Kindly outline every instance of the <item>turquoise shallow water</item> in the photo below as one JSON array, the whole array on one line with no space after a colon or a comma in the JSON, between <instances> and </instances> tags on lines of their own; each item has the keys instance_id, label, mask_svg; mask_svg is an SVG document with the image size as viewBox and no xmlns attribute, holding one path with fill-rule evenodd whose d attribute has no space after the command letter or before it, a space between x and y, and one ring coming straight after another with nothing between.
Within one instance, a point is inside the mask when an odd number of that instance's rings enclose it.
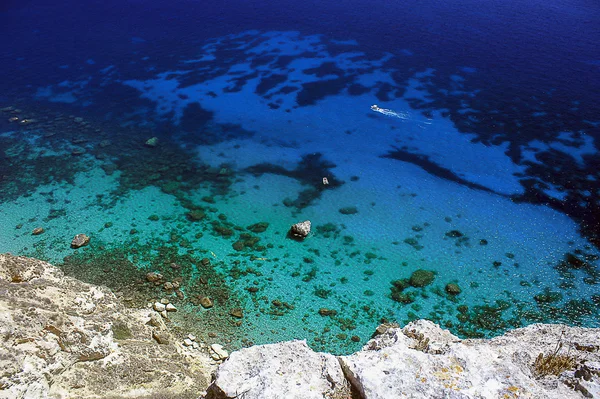
<instances>
[{"instance_id":1,"label":"turquoise shallow water","mask_svg":"<svg viewBox=\"0 0 600 399\"><path fill-rule=\"evenodd\" d=\"M438 104L428 88L439 73L434 69L411 71L400 89L397 64L410 63L408 49L371 56L355 40L338 41L324 35L308 35L293 31L252 30L196 41L193 53L148 55L148 47L132 53L127 62L104 63L88 58L69 79L30 87L31 96L4 103L0 136L2 158L0 251L39 257L86 281L107 285L132 306L143 306L167 296L179 307L172 326L232 347L291 339L306 339L313 348L346 354L359 348L383 319L402 323L427 317L463 337L492 336L533 322L555 322L598 327L598 254L589 220L560 207L576 192L586 209L596 199L595 177L586 169L597 154L594 136L566 130L552 140L536 137L495 142L463 127L481 117L465 104L461 123ZM564 186L558 178L535 181L539 168L550 174L557 155L574 167L567 171L582 184L576 187ZM465 65L452 76L452 93L470 98L478 95L463 82L471 76L485 73ZM286 237L291 224L310 219L313 232L302 242ZM70 247L71 238L81 232L92 237L89 245L78 250ZM163 274L160 286L145 279L149 271ZM199 304L201 297L210 297L215 305L207 310ZM176 282L181 289L164 289L164 282ZM537 185L537 197L531 195L531 187Z\"/></svg>"}]
</instances>

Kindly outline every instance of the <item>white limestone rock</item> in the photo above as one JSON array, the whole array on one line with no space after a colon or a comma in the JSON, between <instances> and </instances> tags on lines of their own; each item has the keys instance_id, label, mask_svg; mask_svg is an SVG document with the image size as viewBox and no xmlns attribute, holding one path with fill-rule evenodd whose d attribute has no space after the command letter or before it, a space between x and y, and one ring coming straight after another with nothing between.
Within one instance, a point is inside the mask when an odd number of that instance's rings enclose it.
<instances>
[{"instance_id":1,"label":"white limestone rock","mask_svg":"<svg viewBox=\"0 0 600 399\"><path fill-rule=\"evenodd\" d=\"M225 399L239 397L247 399L315 399L332 398L335 393L349 392L349 388L337 360L333 355L313 352L307 345L305 341L292 341L275 344L256 346L242 349L231 354L228 360L219 367L214 381L207 391L206 399Z\"/></svg>"},{"instance_id":2,"label":"white limestone rock","mask_svg":"<svg viewBox=\"0 0 600 399\"><path fill-rule=\"evenodd\" d=\"M0 398L46 399L51 398L76 399L139 397L193 397L206 388L213 368L208 357L198 350L194 358L179 352L177 345L158 345L152 337L155 331L175 343L176 340L160 319L155 328L147 324L149 310L127 309L108 288L92 286L64 275L62 271L45 262L29 258L0 253Z\"/></svg>"},{"instance_id":3,"label":"white limestone rock","mask_svg":"<svg viewBox=\"0 0 600 399\"><path fill-rule=\"evenodd\" d=\"M339 364L331 361L333 356L314 352L302 341L286 342L249 348L232 353L229 359L219 367L215 380L209 389L206 399L228 399L244 393L246 398L277 399L282 398L350 398L350 391L342 391L351 384L354 396L363 399L427 398L472 399L520 398L563 399L590 397L600 397L600 330L554 325L535 325L512 331L494 339L462 340L429 321L421 320L409 324L402 329L388 325L378 327L379 335L368 342L361 351L348 356L337 357ZM569 354L585 361L587 369L565 371L559 376L535 377L532 366L539 353L552 353L561 339ZM338 388L343 390L332 394Z\"/></svg>"},{"instance_id":4,"label":"white limestone rock","mask_svg":"<svg viewBox=\"0 0 600 399\"><path fill-rule=\"evenodd\" d=\"M162 302L155 302L153 305L154 310L160 313L161 312L165 311L166 307L166 305L161 303Z\"/></svg>"},{"instance_id":5,"label":"white limestone rock","mask_svg":"<svg viewBox=\"0 0 600 399\"><path fill-rule=\"evenodd\" d=\"M169 312L173 312L177 311L177 309L172 303L168 303L165 308L166 311Z\"/></svg>"},{"instance_id":6,"label":"white limestone rock","mask_svg":"<svg viewBox=\"0 0 600 399\"><path fill-rule=\"evenodd\" d=\"M212 344L210 347L210 356L215 360L224 360L228 358L229 357L229 353L224 349L222 345L218 344Z\"/></svg>"},{"instance_id":7,"label":"white limestone rock","mask_svg":"<svg viewBox=\"0 0 600 399\"><path fill-rule=\"evenodd\" d=\"M291 236L296 238L299 239L303 239L307 237L310 233L311 229L311 222L308 220L301 222L295 224L291 226L290 232Z\"/></svg>"},{"instance_id":8,"label":"white limestone rock","mask_svg":"<svg viewBox=\"0 0 600 399\"><path fill-rule=\"evenodd\" d=\"M408 325L402 329L396 328L374 338L360 352L338 358L346 376L364 399L381 399L398 398L404 395L417 398L485 398L521 397L547 399L558 398L581 398L580 394L553 378L556 383L549 385L533 378L531 366L538 354L551 352L560 336L561 326L549 326L554 331L545 344L540 342L539 332L548 326L532 326L511 332L492 340L461 340L429 321L419 320ZM578 341L595 340L597 346L600 342L600 331L572 328L578 331L571 336ZM600 386L596 380L594 387L583 384L592 392L597 392ZM429 346L419 348L418 343L429 337Z\"/></svg>"}]
</instances>

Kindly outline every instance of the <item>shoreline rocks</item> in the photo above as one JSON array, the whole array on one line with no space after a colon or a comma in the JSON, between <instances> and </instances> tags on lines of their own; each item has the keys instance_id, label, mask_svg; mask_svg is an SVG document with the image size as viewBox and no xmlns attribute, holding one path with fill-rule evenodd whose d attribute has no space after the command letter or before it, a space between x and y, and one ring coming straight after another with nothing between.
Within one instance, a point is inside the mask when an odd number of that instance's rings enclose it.
<instances>
[{"instance_id":1,"label":"shoreline rocks","mask_svg":"<svg viewBox=\"0 0 600 399\"><path fill-rule=\"evenodd\" d=\"M88 284L64 275L61 270L45 262L29 258L0 253L0 371L0 398L24 398L33 399L52 398L71 399L116 398L197 397L207 386L215 366L207 354L201 351L185 352L181 343L167 327L159 315L150 309L131 309L122 304L108 288Z\"/></svg>"},{"instance_id":2,"label":"shoreline rocks","mask_svg":"<svg viewBox=\"0 0 600 399\"><path fill-rule=\"evenodd\" d=\"M250 347L234 352L218 369L204 399L230 399L243 392L246 399L359 398L364 399L417 398L522 398L560 399L600 396L600 330L556 325L538 324L515 330L489 340L462 340L428 320L418 320L402 328L391 325L383 325L378 328L379 333L365 345L361 351L347 356L336 356L312 351L303 340ZM559 341L564 345L563 353L578 359L573 368L558 375L536 376L535 362L540 353L552 355Z\"/></svg>"}]
</instances>

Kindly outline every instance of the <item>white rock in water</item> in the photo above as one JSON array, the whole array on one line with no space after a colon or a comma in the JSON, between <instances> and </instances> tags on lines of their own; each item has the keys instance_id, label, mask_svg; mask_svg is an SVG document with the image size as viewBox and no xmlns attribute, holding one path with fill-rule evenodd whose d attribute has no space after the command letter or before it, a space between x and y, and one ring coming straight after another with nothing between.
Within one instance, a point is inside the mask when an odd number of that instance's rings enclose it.
<instances>
[{"instance_id":1,"label":"white rock in water","mask_svg":"<svg viewBox=\"0 0 600 399\"><path fill-rule=\"evenodd\" d=\"M224 360L228 358L229 357L229 353L224 349L222 345L216 344L212 344L210 347L210 353L211 357L215 360Z\"/></svg>"},{"instance_id":2,"label":"white rock in water","mask_svg":"<svg viewBox=\"0 0 600 399\"><path fill-rule=\"evenodd\" d=\"M71 243L71 247L76 249L77 248L88 245L90 241L90 237L84 234L77 234L73 239Z\"/></svg>"},{"instance_id":3,"label":"white rock in water","mask_svg":"<svg viewBox=\"0 0 600 399\"><path fill-rule=\"evenodd\" d=\"M155 302L153 306L154 310L158 312L161 312L165 310L166 309L166 305L165 305L160 302Z\"/></svg>"},{"instance_id":4,"label":"white rock in water","mask_svg":"<svg viewBox=\"0 0 600 399\"><path fill-rule=\"evenodd\" d=\"M165 310L168 312L173 312L177 311L177 308L171 303L170 303L166 305Z\"/></svg>"},{"instance_id":5,"label":"white rock in water","mask_svg":"<svg viewBox=\"0 0 600 399\"><path fill-rule=\"evenodd\" d=\"M307 221L300 222L293 225L290 230L291 235L295 237L304 238L308 236L311 230L311 223L309 220L305 220Z\"/></svg>"}]
</instances>

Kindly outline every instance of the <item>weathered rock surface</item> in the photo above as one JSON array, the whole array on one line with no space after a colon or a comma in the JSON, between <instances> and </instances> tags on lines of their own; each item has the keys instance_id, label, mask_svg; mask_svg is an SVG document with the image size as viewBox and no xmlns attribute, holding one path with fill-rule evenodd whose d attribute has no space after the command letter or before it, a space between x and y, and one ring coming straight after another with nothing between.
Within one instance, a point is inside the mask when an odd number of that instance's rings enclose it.
<instances>
[{"instance_id":1,"label":"weathered rock surface","mask_svg":"<svg viewBox=\"0 0 600 399\"><path fill-rule=\"evenodd\" d=\"M78 398L196 398L207 386L212 367L208 356L198 351L194 355L184 350L161 320L154 320L155 327L147 324L153 311L126 309L107 288L92 286L66 276L58 269L44 262L29 258L0 254L0 398L50 398L55 399ZM171 343L159 345L152 337L157 334Z\"/></svg>"},{"instance_id":2,"label":"weathered rock surface","mask_svg":"<svg viewBox=\"0 0 600 399\"><path fill-rule=\"evenodd\" d=\"M77 234L73 239L71 243L71 247L76 249L84 246L88 245L90 241L90 237L84 234Z\"/></svg>"},{"instance_id":3,"label":"weathered rock surface","mask_svg":"<svg viewBox=\"0 0 600 399\"><path fill-rule=\"evenodd\" d=\"M292 341L274 344L249 347L233 353L218 369L214 383L209 388L206 398L211 399L231 398L262 399L278 398L297 399L348 398L350 389L337 360L333 355L313 352L307 345L305 341Z\"/></svg>"},{"instance_id":4,"label":"weathered rock surface","mask_svg":"<svg viewBox=\"0 0 600 399\"><path fill-rule=\"evenodd\" d=\"M406 398L533 398L546 399L600 397L600 331L596 329L570 328L562 325L533 325L490 340L462 340L429 321L419 320L402 328L383 326L377 330L383 333L369 341L362 350L352 355L337 357L339 364L334 362L331 355L313 352L303 341L298 341L254 347L235 352L218 369L215 380L208 390L207 399L233 398L243 393L245 398L277 399L290 398L383 399ZM581 360L587 367L578 364L573 370L565 371L559 376L536 377L532 367L538 355L552 353L562 338L563 351ZM346 388L349 382L352 387L352 394Z\"/></svg>"},{"instance_id":5,"label":"weathered rock surface","mask_svg":"<svg viewBox=\"0 0 600 399\"><path fill-rule=\"evenodd\" d=\"M311 222L308 220L301 222L295 224L291 226L290 232L289 232L291 236L298 238L303 239L309 235L311 230Z\"/></svg>"}]
</instances>

